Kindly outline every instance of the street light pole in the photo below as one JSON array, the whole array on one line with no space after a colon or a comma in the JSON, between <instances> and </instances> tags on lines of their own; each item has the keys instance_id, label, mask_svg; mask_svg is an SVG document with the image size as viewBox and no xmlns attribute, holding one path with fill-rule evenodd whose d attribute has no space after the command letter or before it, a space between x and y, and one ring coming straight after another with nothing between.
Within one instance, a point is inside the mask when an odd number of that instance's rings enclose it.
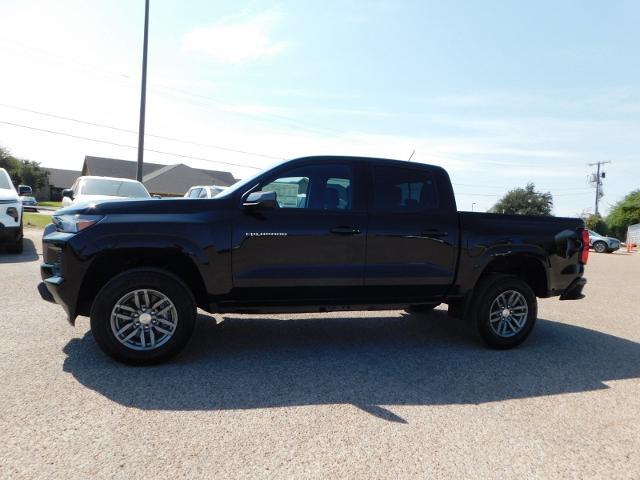
<instances>
[{"instance_id":1,"label":"street light pole","mask_svg":"<svg viewBox=\"0 0 640 480\"><path fill-rule=\"evenodd\" d=\"M143 177L144 138L145 124L146 96L147 64L148 34L149 12L149 0L145 0L145 11L144 34L142 68L141 91L139 126L138 152L137 167L137 180L141 182Z\"/></svg>"}]
</instances>

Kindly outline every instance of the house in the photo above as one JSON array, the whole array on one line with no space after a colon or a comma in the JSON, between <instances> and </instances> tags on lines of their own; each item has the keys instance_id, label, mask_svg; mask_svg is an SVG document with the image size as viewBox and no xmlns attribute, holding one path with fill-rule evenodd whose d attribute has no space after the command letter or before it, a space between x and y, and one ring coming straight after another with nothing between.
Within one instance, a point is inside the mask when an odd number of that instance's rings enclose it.
<instances>
[{"instance_id":1,"label":"house","mask_svg":"<svg viewBox=\"0 0 640 480\"><path fill-rule=\"evenodd\" d=\"M165 196L182 196L192 185L212 185L229 186L237 181L230 172L193 168L183 164L168 165L145 162L143 166L143 182L150 193ZM62 196L62 190L71 187L78 177L87 175L117 177L121 178L136 179L137 171L137 162L103 157L86 156L81 171L46 168L49 173L48 180L48 185L39 192L38 199L43 200L61 201Z\"/></svg>"},{"instance_id":2,"label":"house","mask_svg":"<svg viewBox=\"0 0 640 480\"><path fill-rule=\"evenodd\" d=\"M62 201L62 190L71 187L75 181L80 175L81 171L50 168L44 168L48 173L48 184L37 192L37 199L44 201Z\"/></svg>"},{"instance_id":3,"label":"house","mask_svg":"<svg viewBox=\"0 0 640 480\"><path fill-rule=\"evenodd\" d=\"M182 196L192 185L212 185L229 186L237 181L230 172L194 168L183 164L165 165L145 162L143 166L143 182L150 193L165 196ZM100 157L86 156L81 173L83 175L107 176L125 178L136 179L137 163L132 161Z\"/></svg>"}]
</instances>

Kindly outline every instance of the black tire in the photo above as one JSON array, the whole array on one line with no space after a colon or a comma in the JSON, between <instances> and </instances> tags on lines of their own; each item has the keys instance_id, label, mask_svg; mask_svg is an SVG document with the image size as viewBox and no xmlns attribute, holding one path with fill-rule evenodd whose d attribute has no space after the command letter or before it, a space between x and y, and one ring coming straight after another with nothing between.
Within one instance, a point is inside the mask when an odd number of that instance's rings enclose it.
<instances>
[{"instance_id":1,"label":"black tire","mask_svg":"<svg viewBox=\"0 0 640 480\"><path fill-rule=\"evenodd\" d=\"M489 274L480 280L471 301L468 315L479 336L485 344L492 348L499 349L507 349L515 347L524 341L530 334L535 324L537 316L537 300L534 292L528 284L516 276L501 274ZM509 291L518 292L522 297L522 302L526 302L527 312L522 318L524 322L517 333L508 332L511 336L505 336L497 334L495 324L501 322L500 320L494 321L493 326L491 320L491 307L500 295Z\"/></svg>"},{"instance_id":2,"label":"black tire","mask_svg":"<svg viewBox=\"0 0 640 480\"><path fill-rule=\"evenodd\" d=\"M424 314L432 312L436 307L440 305L440 303L433 303L431 304L420 304L410 305L406 310L407 312L415 314Z\"/></svg>"},{"instance_id":3,"label":"black tire","mask_svg":"<svg viewBox=\"0 0 640 480\"><path fill-rule=\"evenodd\" d=\"M148 365L160 363L170 358L180 352L188 342L194 330L196 318L196 304L192 293L185 283L170 273L159 269L143 268L126 271L118 275L108 282L98 293L93 303L90 316L91 330L98 345L107 355L120 362L132 365ZM167 297L174 305L177 316L176 325L171 337L163 344L152 350L136 350L125 345L117 339L111 325L111 314L117 302L128 294L138 289L148 289L156 291Z\"/></svg>"},{"instance_id":4,"label":"black tire","mask_svg":"<svg viewBox=\"0 0 640 480\"><path fill-rule=\"evenodd\" d=\"M598 253L605 253L608 249L608 247L606 243L602 241L596 241L598 242L594 242L593 247L594 251Z\"/></svg>"},{"instance_id":5,"label":"black tire","mask_svg":"<svg viewBox=\"0 0 640 480\"><path fill-rule=\"evenodd\" d=\"M7 251L10 253L15 254L22 254L23 252L23 229L22 224L20 225L19 238L15 242L7 247Z\"/></svg>"}]
</instances>

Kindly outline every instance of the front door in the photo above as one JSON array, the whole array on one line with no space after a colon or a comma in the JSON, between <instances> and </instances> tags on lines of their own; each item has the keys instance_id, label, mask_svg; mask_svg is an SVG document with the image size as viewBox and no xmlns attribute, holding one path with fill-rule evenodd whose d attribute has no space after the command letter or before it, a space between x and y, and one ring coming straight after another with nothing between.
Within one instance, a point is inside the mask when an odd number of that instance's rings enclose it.
<instances>
[{"instance_id":1,"label":"front door","mask_svg":"<svg viewBox=\"0 0 640 480\"><path fill-rule=\"evenodd\" d=\"M355 169L347 163L299 165L280 172L262 182L254 191L276 191L278 208L263 210L243 209L233 227L233 242L232 263L234 290L237 296L251 298L257 295L275 295L284 300L328 296L339 293L345 296L351 287L362 287L364 280L366 221L360 183L355 174Z\"/></svg>"}]
</instances>

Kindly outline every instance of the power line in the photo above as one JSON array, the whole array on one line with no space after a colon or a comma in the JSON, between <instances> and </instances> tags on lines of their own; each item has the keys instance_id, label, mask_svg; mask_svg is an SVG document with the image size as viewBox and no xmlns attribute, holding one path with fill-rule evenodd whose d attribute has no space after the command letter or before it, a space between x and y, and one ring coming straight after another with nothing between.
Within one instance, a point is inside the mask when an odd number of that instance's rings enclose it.
<instances>
[{"instance_id":1,"label":"power line","mask_svg":"<svg viewBox=\"0 0 640 480\"><path fill-rule=\"evenodd\" d=\"M34 55L46 55L46 59L36 56L38 62L50 65L52 61L64 64L64 62L70 62L86 68L95 69L97 72L83 72L94 74L100 72L104 75L109 74L112 81L116 77L121 80L123 79L132 80L131 75L126 74L110 70L87 63L75 60L52 53L45 50L33 47L1 37L0 40L13 43L20 46L25 49L33 50L41 53ZM328 131L333 135L338 135L343 136L344 132L334 128L316 125L311 124L307 122L301 122L294 118L272 113L252 113L232 110L231 113L247 117L251 117L266 122L269 118L287 122L294 125L303 130L326 135ZM226 108L230 108L239 107L240 105L229 104L218 100L211 97L155 82L150 81L149 84L158 87L192 97L199 98ZM211 105L206 105L201 102L192 102L205 108L211 108ZM33 56L34 52L22 52ZM57 57L58 59L49 57Z\"/></svg>"},{"instance_id":2,"label":"power line","mask_svg":"<svg viewBox=\"0 0 640 480\"><path fill-rule=\"evenodd\" d=\"M38 48L30 46L20 42L0 36L0 41L16 45L22 49L26 49L28 51L21 50L10 46L9 48L22 54L30 55L43 63L51 64L53 62L63 63L65 62L92 69L102 73L121 78L132 79L131 75L126 74L106 69L100 66L67 57ZM46 57L43 60L42 56Z\"/></svg>"},{"instance_id":3,"label":"power line","mask_svg":"<svg viewBox=\"0 0 640 480\"><path fill-rule=\"evenodd\" d=\"M136 130L127 129L106 124L89 121L40 111L6 104L0 102L0 106L8 108L52 118L108 129L125 133L138 134ZM145 133L145 136L181 143L197 146L216 149L224 151L249 155L277 160L281 160L284 158L265 154L224 147L216 145L202 143L149 133Z\"/></svg>"},{"instance_id":4,"label":"power line","mask_svg":"<svg viewBox=\"0 0 640 480\"><path fill-rule=\"evenodd\" d=\"M58 135L105 144L126 148L137 149L137 146L103 140L90 137L81 136L53 130L46 129L10 122L0 120L0 123L12 126ZM212 163L234 166L242 168L247 168L261 170L261 168L252 166L217 160L194 156L186 155L174 152L170 152L154 149L145 148L145 151L175 157L197 160Z\"/></svg>"}]
</instances>

